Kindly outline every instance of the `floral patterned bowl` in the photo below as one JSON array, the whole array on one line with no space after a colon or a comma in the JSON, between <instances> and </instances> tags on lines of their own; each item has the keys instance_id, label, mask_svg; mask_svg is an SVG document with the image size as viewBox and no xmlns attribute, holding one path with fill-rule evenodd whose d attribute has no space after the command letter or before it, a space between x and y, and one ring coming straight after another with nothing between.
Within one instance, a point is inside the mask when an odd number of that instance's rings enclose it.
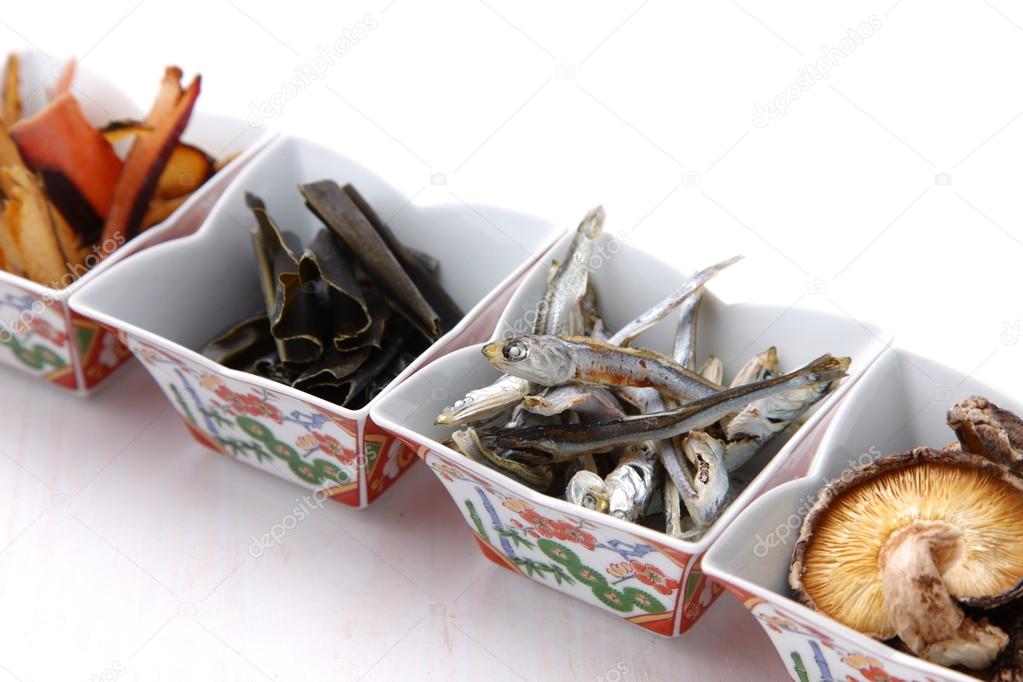
<instances>
[{"instance_id":1,"label":"floral patterned bowl","mask_svg":"<svg viewBox=\"0 0 1023 682\"><path fill-rule=\"evenodd\" d=\"M822 485L851 469L865 465L882 456L920 446L939 448L956 439L946 424L946 412L955 402L974 394L984 395L1006 409L1023 412L1023 403L985 385L960 372L901 350L890 350L875 363L835 409L829 424L823 431L807 475L772 490L750 505L724 533L704 558L704 570L736 596L765 629L795 680L820 679L884 680L894 682L913 680L956 680L962 682L976 679L898 651L814 611L792 599L787 582L789 564L802 521Z\"/></svg>"},{"instance_id":2,"label":"floral patterned bowl","mask_svg":"<svg viewBox=\"0 0 1023 682\"><path fill-rule=\"evenodd\" d=\"M372 411L373 419L419 452L445 486L464 517L484 554L501 566L591 604L660 635L677 636L688 630L717 597L721 588L705 578L699 563L703 553L744 506L766 489L771 479L782 482L800 474L807 463L794 457L797 445L884 348L888 338L872 327L844 317L782 306L728 304L708 293L701 308L698 345L701 355L712 351L725 361L730 376L753 354L775 343L788 367L826 352L853 356L852 375L812 412L807 421L787 442L773 442L739 473L752 482L699 542L683 542L646 527L627 522L538 493L490 469L476 464L442 444L452 430L432 423L441 409L466 391L492 382L499 375L480 354L480 346L462 349L430 365L388 395ZM617 328L679 285L684 276L680 271L647 253L629 247L621 237L605 235L591 262L599 307L609 328ZM549 261L545 260L535 266L509 304L497 328L499 332L521 333L528 327L545 282ZM657 349L670 349L672 326L669 322L647 332L636 344ZM551 252L560 258L567 251L568 236Z\"/></svg>"},{"instance_id":3,"label":"floral patterned bowl","mask_svg":"<svg viewBox=\"0 0 1023 682\"><path fill-rule=\"evenodd\" d=\"M272 136L265 130L253 127L243 120L207 114L197 110L191 118L183 139L220 158L239 152L238 157L201 187L166 220L119 247L108 257L77 278L70 276L62 288L51 288L0 269L0 364L24 371L60 387L85 395L95 389L131 356L117 338L90 319L74 312L67 304L70 296L122 260L153 245L195 231L212 204L236 174ZM143 113L139 106L104 78L79 65L72 90L89 121L98 126L117 119L139 118ZM53 81L67 60L52 58L39 50L21 52L21 90L24 115L32 115L48 102Z\"/></svg>"},{"instance_id":4,"label":"floral patterned bowl","mask_svg":"<svg viewBox=\"0 0 1023 682\"><path fill-rule=\"evenodd\" d=\"M243 200L246 190L261 196L278 222L308 239L319 226L318 220L305 207L296 185L325 178L353 183L403 241L438 258L442 284L466 313L461 322L435 343L384 390L383 395L430 360L489 336L513 286L560 234L550 223L504 210L459 204L419 207L362 166L333 151L297 137L279 137L237 177L196 234L155 247L103 275L72 298L73 309L119 331L177 409L193 436L208 447L355 507L365 507L393 483L416 457L368 418L374 401L359 410L345 409L307 393L261 377L223 367L197 352L232 323L257 309L262 300L249 233L253 219Z\"/></svg>"}]
</instances>

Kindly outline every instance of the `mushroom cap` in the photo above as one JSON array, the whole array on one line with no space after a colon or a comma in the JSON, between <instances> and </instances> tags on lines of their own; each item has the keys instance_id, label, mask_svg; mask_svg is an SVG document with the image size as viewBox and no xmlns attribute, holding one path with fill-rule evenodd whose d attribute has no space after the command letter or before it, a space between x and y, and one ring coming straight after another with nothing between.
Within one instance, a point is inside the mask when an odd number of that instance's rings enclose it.
<instances>
[{"instance_id":1,"label":"mushroom cap","mask_svg":"<svg viewBox=\"0 0 1023 682\"><path fill-rule=\"evenodd\" d=\"M962 550L941 558L942 579L950 595L962 603L986 608L1002 604L1023 593L1023 482L1006 468L977 455L920 448L894 455L843 475L822 489L803 522L788 579L799 601L859 631L883 640L897 634L885 608L880 567L882 552L891 534L915 521L945 522L961 532Z\"/></svg>"}]
</instances>

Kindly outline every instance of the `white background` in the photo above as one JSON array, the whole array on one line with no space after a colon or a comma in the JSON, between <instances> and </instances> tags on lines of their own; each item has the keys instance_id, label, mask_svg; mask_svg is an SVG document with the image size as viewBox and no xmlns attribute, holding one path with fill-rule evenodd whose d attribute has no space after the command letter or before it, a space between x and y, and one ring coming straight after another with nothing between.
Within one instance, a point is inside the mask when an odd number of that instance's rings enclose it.
<instances>
[{"instance_id":1,"label":"white background","mask_svg":"<svg viewBox=\"0 0 1023 682\"><path fill-rule=\"evenodd\" d=\"M204 76L200 108L246 118L327 47L362 21L376 27L266 122L332 145L373 168L420 203L463 201L506 205L572 225L591 204L604 203L612 231L631 232L638 244L700 265L740 251L748 258L713 285L721 297L813 306L875 321L894 330L898 343L1010 390L1021 383L1023 187L1023 11L1005 0L861 2L837 9L818 3L547 2L386 0L340 3L129 0L125 2L7 3L0 19L0 46L77 55L146 103L169 62ZM4 371L0 442L0 679L451 679L783 679L786 673L759 627L728 595L685 638L665 641L494 567L481 557L440 485L420 465L365 513L334 506L316 512L258 560L247 553L251 533L264 533L294 506L301 490L208 452L192 442L143 370L134 364L93 400L81 401ZM755 127L754 108L785 92L801 72L873 15L876 30L833 64L829 78L800 89L783 114Z\"/></svg>"}]
</instances>

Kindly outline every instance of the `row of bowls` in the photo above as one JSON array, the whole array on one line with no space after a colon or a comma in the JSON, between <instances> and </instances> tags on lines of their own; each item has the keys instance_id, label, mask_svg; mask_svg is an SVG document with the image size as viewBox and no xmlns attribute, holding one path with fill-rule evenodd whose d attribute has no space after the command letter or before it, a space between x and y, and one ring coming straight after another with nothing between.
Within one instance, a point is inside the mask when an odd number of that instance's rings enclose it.
<instances>
[{"instance_id":1,"label":"row of bowls","mask_svg":"<svg viewBox=\"0 0 1023 682\"><path fill-rule=\"evenodd\" d=\"M787 358L802 361L826 352L853 357L851 373L787 441L774 443L739 472L751 483L698 542L687 542L537 493L444 447L449 431L433 424L442 407L498 375L479 353L480 343L522 330L542 292L550 259L563 257L572 233L540 219L485 206L417 206L369 170L336 152L300 138L274 135L197 113L185 137L214 150L233 145L247 151L175 213L64 290L50 290L0 271L0 297L27 305L40 301L42 325L0 351L0 360L83 394L95 389L133 352L160 386L190 432L203 445L355 508L367 507L419 459L425 460L457 504L485 556L500 565L662 636L679 636L693 625L726 587L739 597L768 632L795 679L889 675L906 679L970 679L905 655L803 607L790 598L785 577L803 511L825 481L868 458L921 445L939 447L947 441L942 414L954 401L982 392L1009 409L1020 409L1014 401L940 365L890 348L890 336L868 323L799 308L726 302L708 292L701 311L698 346L718 354L732 373L751 354L775 344ZM209 339L260 305L257 269L249 238L251 218L242 198L247 190L262 196L278 222L307 238L318 225L294 188L325 177L354 184L404 242L438 258L442 283L467 315L367 406L351 411L290 387L213 363L198 352ZM598 247L591 275L605 320L614 329L668 293L701 262L666 262L608 233ZM28 366L16 350L48 346L60 361L41 367ZM637 345L670 349L669 324L647 331ZM83 72L80 85L99 98L104 84ZM333 478L327 489L323 465L330 464Z\"/></svg>"}]
</instances>

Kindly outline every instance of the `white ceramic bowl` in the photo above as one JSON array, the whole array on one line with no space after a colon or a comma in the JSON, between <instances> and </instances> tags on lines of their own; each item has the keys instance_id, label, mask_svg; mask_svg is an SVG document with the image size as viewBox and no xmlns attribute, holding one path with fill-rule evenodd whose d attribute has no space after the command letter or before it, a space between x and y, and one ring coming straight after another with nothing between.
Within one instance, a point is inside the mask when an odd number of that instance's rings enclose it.
<instances>
[{"instance_id":1,"label":"white ceramic bowl","mask_svg":"<svg viewBox=\"0 0 1023 682\"><path fill-rule=\"evenodd\" d=\"M233 161L196 191L169 217L118 248L113 254L63 288L51 288L0 269L0 326L16 333L0 336L0 364L24 371L83 396L96 388L131 356L115 336L105 331L92 320L75 314L67 304L69 297L87 285L101 273L116 266L122 260L153 245L195 231L212 204L236 174L273 135L238 119L202 113L200 94L199 107L193 113L183 139L218 158L239 152ZM76 71L72 92L92 125L102 126L112 120L142 117L143 109L108 80L80 65ZM21 90L24 116L31 116L48 102L53 81L67 60L52 58L38 51L21 52ZM140 97L155 96L161 73L154 72L152 93L141 93Z\"/></svg>"},{"instance_id":2,"label":"white ceramic bowl","mask_svg":"<svg viewBox=\"0 0 1023 682\"><path fill-rule=\"evenodd\" d=\"M255 375L229 369L202 356L198 351L226 328L259 308L262 298L250 236L253 218L243 199L249 190L262 198L275 220L307 241L322 224L305 206L297 185L326 178L353 184L406 245L425 251L440 260L440 282L466 314L459 324L436 342L385 389L381 396L433 358L488 337L515 284L532 264L551 247L561 231L545 221L501 209L456 204L422 207L413 203L366 168L335 152L298 137L279 137L233 181L196 235L157 246L102 275L72 298L73 309L119 331L178 410L192 434L205 445L308 488L318 489L327 484L326 467L340 473L342 484L330 486L329 496L350 506L365 507L393 483L416 458L369 419L370 409L382 396L358 410L343 408L304 392Z\"/></svg>"},{"instance_id":3,"label":"white ceramic bowl","mask_svg":"<svg viewBox=\"0 0 1023 682\"><path fill-rule=\"evenodd\" d=\"M698 349L700 356L713 352L726 362L728 379L752 355L776 344L784 367L791 369L826 352L853 357L850 376L812 411L807 421L787 442L777 438L739 472L753 480L699 542L683 542L656 531L538 493L441 445L452 430L432 423L441 408L469 390L487 384L499 375L474 346L451 354L423 369L373 408L372 419L416 449L442 481L468 523L485 555L500 565L619 616L660 635L675 636L687 631L719 594L719 588L704 578L700 565L701 556L740 510L770 485L800 475L808 462L792 458L796 447L889 342L888 337L874 327L843 317L783 306L728 304L708 293L700 311ZM616 329L679 286L685 276L681 270L610 235L603 236L592 263L599 308L609 328ZM499 322L495 337L526 331L545 284L550 259L544 259L529 273ZM634 345L669 351L675 323L667 320L639 338ZM553 249L552 258L563 258L572 235L568 235ZM722 277L742 277L740 263Z\"/></svg>"},{"instance_id":4,"label":"white ceramic bowl","mask_svg":"<svg viewBox=\"0 0 1023 682\"><path fill-rule=\"evenodd\" d=\"M946 411L955 403L973 394L983 395L1004 408L1020 413L1023 403L950 368L901 350L890 350L875 363L836 408L815 452L808 475L776 488L753 503L731 525L704 558L704 570L734 593L759 621L772 640L794 679L800 679L800 669L812 679L855 679L954 680L965 682L973 678L897 651L808 608L793 599L786 580L795 541L805 513L824 484L851 469L866 464L882 456L921 446L940 448L956 439L946 424Z\"/></svg>"}]
</instances>

